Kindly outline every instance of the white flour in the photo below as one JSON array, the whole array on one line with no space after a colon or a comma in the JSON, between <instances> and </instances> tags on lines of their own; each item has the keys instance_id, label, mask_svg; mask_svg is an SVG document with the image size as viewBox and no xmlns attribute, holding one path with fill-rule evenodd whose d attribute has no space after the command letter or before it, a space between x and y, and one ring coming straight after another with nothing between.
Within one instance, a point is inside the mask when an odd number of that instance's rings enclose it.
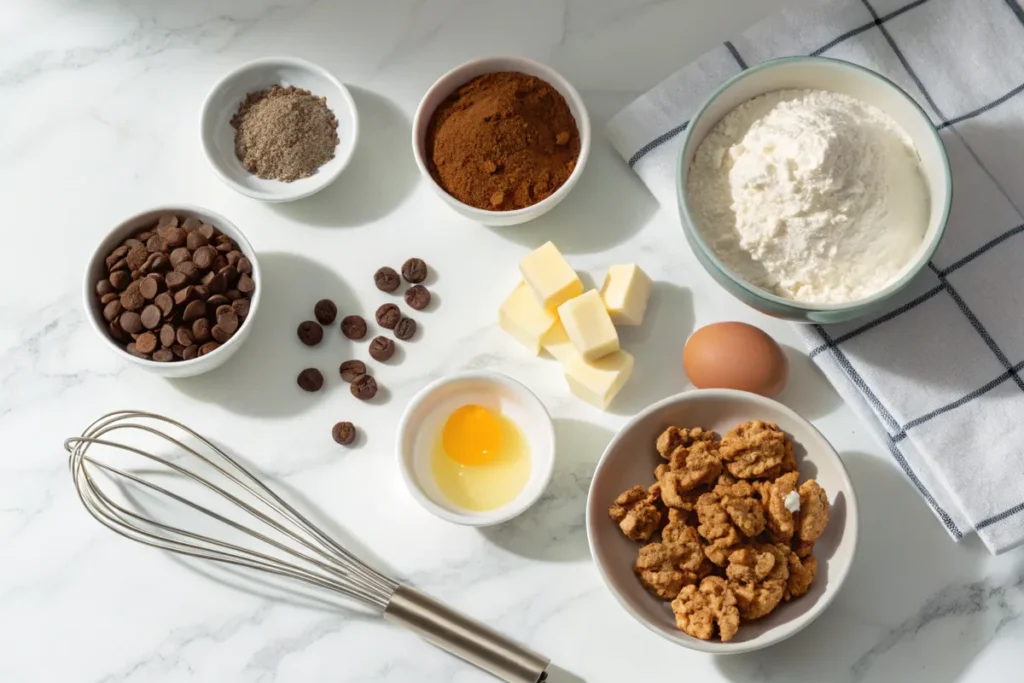
<instances>
[{"instance_id":1,"label":"white flour","mask_svg":"<svg viewBox=\"0 0 1024 683\"><path fill-rule=\"evenodd\" d=\"M728 268L743 279L786 298L815 303L839 303L864 298L883 288L911 261L924 236L929 216L928 195L918 156L909 137L889 116L872 106L843 94L814 90L787 90L768 93L742 104L723 118L700 144L690 168L686 191L696 223L713 251Z\"/></svg>"}]
</instances>

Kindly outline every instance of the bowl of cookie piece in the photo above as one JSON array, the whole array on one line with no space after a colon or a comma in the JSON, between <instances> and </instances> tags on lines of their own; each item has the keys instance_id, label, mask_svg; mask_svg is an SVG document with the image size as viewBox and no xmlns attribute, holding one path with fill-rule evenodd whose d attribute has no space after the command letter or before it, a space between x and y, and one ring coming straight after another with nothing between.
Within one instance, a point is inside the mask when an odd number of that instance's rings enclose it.
<instances>
[{"instance_id":1,"label":"bowl of cookie piece","mask_svg":"<svg viewBox=\"0 0 1024 683\"><path fill-rule=\"evenodd\" d=\"M847 577L856 549L858 530L857 498L844 464L832 446L809 422L784 405L753 393L724 389L707 389L682 393L653 404L630 420L611 441L598 464L589 490L586 523L591 552L605 585L623 608L646 628L685 648L717 654L732 654L757 650L785 640L811 624L832 602Z\"/></svg>"}]
</instances>

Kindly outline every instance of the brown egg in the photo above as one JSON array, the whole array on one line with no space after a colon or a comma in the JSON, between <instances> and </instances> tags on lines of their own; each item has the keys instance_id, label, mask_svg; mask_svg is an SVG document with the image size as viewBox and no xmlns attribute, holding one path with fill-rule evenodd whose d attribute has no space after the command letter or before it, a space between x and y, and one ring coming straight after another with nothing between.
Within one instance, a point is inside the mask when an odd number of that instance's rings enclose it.
<instances>
[{"instance_id":1,"label":"brown egg","mask_svg":"<svg viewBox=\"0 0 1024 683\"><path fill-rule=\"evenodd\" d=\"M683 364L690 381L698 388L727 388L747 391L771 397L780 393L785 386L788 378L788 361L781 348L768 334L753 326L738 322L722 322L708 325L695 331L687 341L683 354Z\"/></svg>"}]
</instances>

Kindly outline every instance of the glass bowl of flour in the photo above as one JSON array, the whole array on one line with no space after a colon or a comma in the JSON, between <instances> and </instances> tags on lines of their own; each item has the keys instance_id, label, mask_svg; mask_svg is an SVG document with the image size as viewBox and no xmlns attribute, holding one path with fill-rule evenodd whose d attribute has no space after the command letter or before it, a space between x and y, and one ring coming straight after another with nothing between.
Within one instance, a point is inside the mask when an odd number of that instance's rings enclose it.
<instances>
[{"instance_id":1,"label":"glass bowl of flour","mask_svg":"<svg viewBox=\"0 0 1024 683\"><path fill-rule=\"evenodd\" d=\"M736 297L765 314L798 322L827 323L849 320L881 309L927 265L943 234L953 193L948 159L936 129L922 109L901 88L870 70L845 62L823 58L785 58L752 67L723 84L691 118L678 161L678 197L684 233L698 259L713 278Z\"/></svg>"}]
</instances>

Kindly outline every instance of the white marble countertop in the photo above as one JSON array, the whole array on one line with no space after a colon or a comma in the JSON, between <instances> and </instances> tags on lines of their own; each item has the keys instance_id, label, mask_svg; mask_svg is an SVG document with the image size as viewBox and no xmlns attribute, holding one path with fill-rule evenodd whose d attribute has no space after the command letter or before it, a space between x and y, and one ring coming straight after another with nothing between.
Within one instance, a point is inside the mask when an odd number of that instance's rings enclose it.
<instances>
[{"instance_id":1,"label":"white marble countertop","mask_svg":"<svg viewBox=\"0 0 1024 683\"><path fill-rule=\"evenodd\" d=\"M358 537L392 572L553 657L555 681L1019 681L1024 663L1024 553L992 558L974 538L954 545L909 484L802 354L790 348L794 376L783 401L813 420L843 455L863 502L860 545L853 572L838 599L814 626L769 651L718 659L672 646L633 622L605 591L590 561L582 522L589 475L608 440L630 413L687 386L678 358L692 328L721 319L751 320L793 347L793 330L744 308L715 286L690 255L673 210L661 210L599 134L583 180L558 210L524 228L490 229L466 222L444 207L418 177L409 150L410 117L422 93L439 74L468 58L499 53L521 54L549 62L577 86L587 101L597 132L615 111L679 66L776 7L781 0L706 3L701 0L536 0L498 3L463 0L205 0L36 1L4 4L0 19L0 185L4 191L3 260L0 279L0 681L41 683L386 681L395 683L491 680L475 670L384 623L222 580L104 530L85 513L73 492L61 443L107 409L137 407L167 413L231 445ZM231 217L261 253L266 289L258 325L239 355L213 375L166 382L119 361L93 335L81 308L81 274L92 247L106 230L132 212L171 201L201 204ZM442 523L419 508L401 484L391 446L403 405L427 380L458 370L483 366L517 377L539 393L556 420L559 464L548 493L539 505L512 523L483 532ZM197 137L198 108L213 81L234 64L271 54L291 54L322 64L351 86L363 123L362 137L349 170L323 194L291 205L269 206L246 199L221 184L203 158ZM623 340L639 360L636 375L607 415L570 397L552 361L530 357L496 328L495 307L514 282L517 259L545 239L555 239L578 269L597 279L610 262L637 261L658 280L651 322ZM377 373L387 392L383 406L357 404L336 382L321 394L303 395L294 384L296 371L311 361L330 369L351 352L333 335L331 350L300 348L293 331L312 301L329 294L346 310L370 314L382 299L371 283L374 268L417 255L436 267L439 308L420 316L423 332L400 363ZM347 417L367 434L359 448L345 452L330 441L330 425Z\"/></svg>"}]
</instances>

